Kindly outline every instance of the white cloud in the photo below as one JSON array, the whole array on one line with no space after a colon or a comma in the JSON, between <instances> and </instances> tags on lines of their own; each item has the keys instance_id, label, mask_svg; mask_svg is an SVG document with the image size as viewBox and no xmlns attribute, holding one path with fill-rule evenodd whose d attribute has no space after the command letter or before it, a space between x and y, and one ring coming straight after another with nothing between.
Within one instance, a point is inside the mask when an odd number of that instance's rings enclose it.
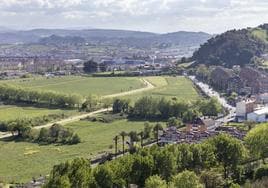
<instances>
[{"instance_id":1,"label":"white cloud","mask_svg":"<svg viewBox=\"0 0 268 188\"><path fill-rule=\"evenodd\" d=\"M247 26L254 26L268 21L268 0L178 0L0 0L0 25L35 27L66 27L80 25L85 25L94 27L107 28L145 30L159 32L167 32L181 30L200 30L210 32L221 32L233 28L239 28Z\"/></svg>"}]
</instances>

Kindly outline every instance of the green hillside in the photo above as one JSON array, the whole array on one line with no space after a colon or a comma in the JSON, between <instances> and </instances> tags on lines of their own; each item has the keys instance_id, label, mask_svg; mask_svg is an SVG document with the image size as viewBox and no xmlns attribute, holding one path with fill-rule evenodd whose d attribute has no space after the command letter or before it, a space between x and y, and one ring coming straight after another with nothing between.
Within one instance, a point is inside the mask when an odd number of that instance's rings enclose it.
<instances>
[{"instance_id":1,"label":"green hillside","mask_svg":"<svg viewBox=\"0 0 268 188\"><path fill-rule=\"evenodd\" d=\"M208 41L204 44L194 53L193 58L196 62L196 64L216 65L220 65L226 67L231 67L234 65L239 65L243 66L249 64L254 56L259 57L268 50L268 34L267 36L268 28L268 24L264 24L255 28L250 28L238 30L231 30L224 33L216 36Z\"/></svg>"}]
</instances>

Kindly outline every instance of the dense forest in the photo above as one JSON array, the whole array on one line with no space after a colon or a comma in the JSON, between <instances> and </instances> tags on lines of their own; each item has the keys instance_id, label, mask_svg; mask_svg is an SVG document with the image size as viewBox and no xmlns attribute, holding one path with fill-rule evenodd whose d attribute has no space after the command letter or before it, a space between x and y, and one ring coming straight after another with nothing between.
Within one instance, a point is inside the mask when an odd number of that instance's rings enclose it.
<instances>
[{"instance_id":1,"label":"dense forest","mask_svg":"<svg viewBox=\"0 0 268 188\"><path fill-rule=\"evenodd\" d=\"M215 65L219 65L227 67L231 67L234 65L239 65L243 66L250 63L252 58L255 56L259 56L264 53L267 48L267 38L263 39L263 35L267 35L267 24L256 28L252 28L237 30L231 30L224 33L216 36L210 39L204 44L199 48L199 50L194 53L193 58L198 64Z\"/></svg>"}]
</instances>

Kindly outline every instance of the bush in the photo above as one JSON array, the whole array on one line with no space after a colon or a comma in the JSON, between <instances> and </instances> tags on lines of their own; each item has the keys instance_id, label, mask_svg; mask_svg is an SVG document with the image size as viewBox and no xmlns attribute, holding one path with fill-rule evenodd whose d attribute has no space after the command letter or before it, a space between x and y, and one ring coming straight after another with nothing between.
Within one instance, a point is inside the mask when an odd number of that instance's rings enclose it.
<instances>
[{"instance_id":1,"label":"bush","mask_svg":"<svg viewBox=\"0 0 268 188\"><path fill-rule=\"evenodd\" d=\"M266 166L263 166L259 168L255 171L254 178L255 180L259 180L266 176L268 176L268 165L264 165Z\"/></svg>"},{"instance_id":2,"label":"bush","mask_svg":"<svg viewBox=\"0 0 268 188\"><path fill-rule=\"evenodd\" d=\"M42 128L40 131L38 137L34 140L38 142L38 143L47 144L55 143L68 144L77 144L81 142L81 141L80 137L76 134L74 134L72 130L64 127L58 124L54 124L54 125L49 128L50 129Z\"/></svg>"}]
</instances>

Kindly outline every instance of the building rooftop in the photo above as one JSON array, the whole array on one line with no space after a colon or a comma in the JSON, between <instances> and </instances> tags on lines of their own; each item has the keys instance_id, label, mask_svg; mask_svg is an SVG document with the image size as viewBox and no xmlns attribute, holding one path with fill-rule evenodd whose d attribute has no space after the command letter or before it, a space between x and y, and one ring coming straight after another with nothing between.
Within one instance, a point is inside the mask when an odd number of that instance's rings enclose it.
<instances>
[{"instance_id":1,"label":"building rooftop","mask_svg":"<svg viewBox=\"0 0 268 188\"><path fill-rule=\"evenodd\" d=\"M253 112L252 113L258 114L256 115L268 114L268 107L264 107L264 108L257 110Z\"/></svg>"}]
</instances>

